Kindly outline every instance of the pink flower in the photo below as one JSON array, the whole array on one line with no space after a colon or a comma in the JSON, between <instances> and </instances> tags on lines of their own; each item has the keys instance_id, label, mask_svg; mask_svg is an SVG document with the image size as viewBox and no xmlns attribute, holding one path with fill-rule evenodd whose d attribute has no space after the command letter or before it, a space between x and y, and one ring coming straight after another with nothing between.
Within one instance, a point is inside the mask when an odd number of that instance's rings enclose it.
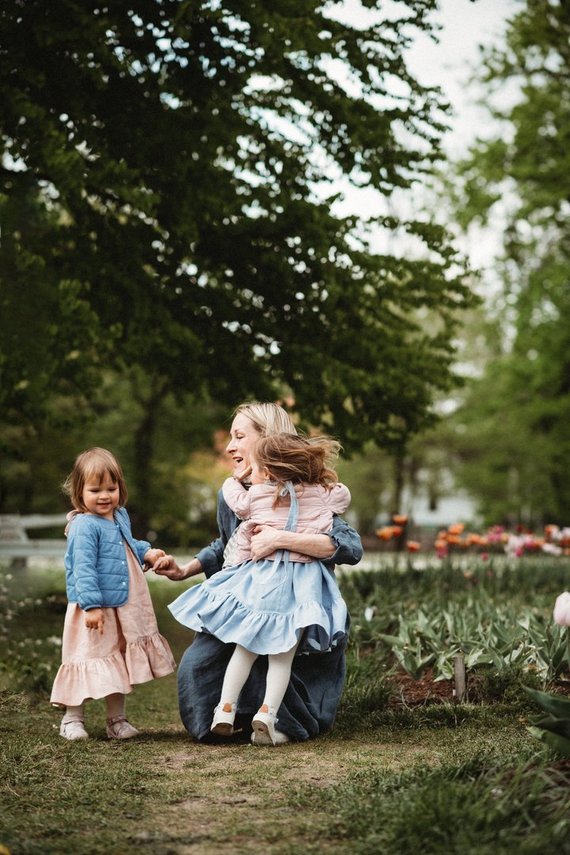
<instances>
[{"instance_id":1,"label":"pink flower","mask_svg":"<svg viewBox=\"0 0 570 855\"><path fill-rule=\"evenodd\" d=\"M565 626L570 626L570 592L564 592L558 596L555 602L553 613L554 620L558 625Z\"/></svg>"}]
</instances>

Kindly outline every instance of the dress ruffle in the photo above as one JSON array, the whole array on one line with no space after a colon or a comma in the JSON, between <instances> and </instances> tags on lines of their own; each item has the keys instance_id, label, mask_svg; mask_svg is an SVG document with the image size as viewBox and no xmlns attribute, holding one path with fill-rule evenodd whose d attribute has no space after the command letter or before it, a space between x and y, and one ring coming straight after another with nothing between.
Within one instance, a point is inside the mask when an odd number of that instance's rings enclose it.
<instances>
[{"instance_id":1,"label":"dress ruffle","mask_svg":"<svg viewBox=\"0 0 570 855\"><path fill-rule=\"evenodd\" d=\"M56 705L77 706L89 699L98 699L114 693L129 694L134 686L171 673L175 670L176 664L167 642L158 632L150 636L140 638L135 642L126 644L124 652L118 650L108 656L69 662L60 666L52 688L51 702Z\"/></svg>"},{"instance_id":2,"label":"dress ruffle","mask_svg":"<svg viewBox=\"0 0 570 855\"><path fill-rule=\"evenodd\" d=\"M168 675L176 669L176 664L167 641L159 632L149 636L139 638L136 642L127 644L125 652L125 661L131 684L135 685Z\"/></svg>"},{"instance_id":3,"label":"dress ruffle","mask_svg":"<svg viewBox=\"0 0 570 855\"><path fill-rule=\"evenodd\" d=\"M225 643L237 643L254 653L273 654L284 652L295 646L301 637L298 653L323 652L330 650L346 639L347 607L329 570L318 561L306 563L296 562L275 569L271 562L261 569L258 561L255 570L256 582L252 583L252 561L218 573L202 584L189 588L169 606L170 611L180 623L196 631L206 631ZM261 582L267 578L266 588Z\"/></svg>"},{"instance_id":4,"label":"dress ruffle","mask_svg":"<svg viewBox=\"0 0 570 855\"><path fill-rule=\"evenodd\" d=\"M114 693L126 694L131 692L133 686L172 673L177 667L166 639L159 632L147 583L142 570L131 550L127 548L127 561L129 569L129 599L125 605L115 608L103 608L103 632L86 628L85 613L75 601L68 604L65 618L62 649L62 664L56 676L52 690L51 701L53 705L78 706L88 699L98 699Z\"/></svg>"}]
</instances>

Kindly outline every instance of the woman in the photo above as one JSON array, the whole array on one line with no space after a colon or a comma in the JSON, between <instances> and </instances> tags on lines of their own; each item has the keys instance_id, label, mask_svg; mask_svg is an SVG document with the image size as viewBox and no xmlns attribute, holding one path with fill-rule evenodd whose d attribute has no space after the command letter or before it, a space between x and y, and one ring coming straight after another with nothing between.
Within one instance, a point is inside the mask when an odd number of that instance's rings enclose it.
<instances>
[{"instance_id":1,"label":"woman","mask_svg":"<svg viewBox=\"0 0 570 855\"><path fill-rule=\"evenodd\" d=\"M278 713L279 731L275 731L275 744L312 738L332 727L345 680L345 645L340 645L329 652L295 656L290 683ZM213 710L219 698L226 668L235 645L225 644L207 633L198 633L182 658L178 671L179 704L182 721L192 736L201 741L211 739L210 728ZM362 557L361 541L355 530L339 517L334 517L332 529L328 534L305 534L276 529L266 525L258 526L251 540L252 559L259 560L280 549L293 550L330 563L356 564ZM252 402L237 407L231 429L227 452L234 462L234 475L244 479L250 470L250 453L260 437L282 432L296 433L296 428L285 410L276 404ZM217 515L220 537L198 553L187 565L179 567L172 555L155 562L154 571L175 581L189 578L202 572L208 577L222 568L225 552L229 564L232 545L229 541L240 521L226 504L220 490ZM259 657L241 693L236 716L235 729L243 728L243 733L249 733L252 718L261 704L265 687L267 663L266 657Z\"/></svg>"}]
</instances>

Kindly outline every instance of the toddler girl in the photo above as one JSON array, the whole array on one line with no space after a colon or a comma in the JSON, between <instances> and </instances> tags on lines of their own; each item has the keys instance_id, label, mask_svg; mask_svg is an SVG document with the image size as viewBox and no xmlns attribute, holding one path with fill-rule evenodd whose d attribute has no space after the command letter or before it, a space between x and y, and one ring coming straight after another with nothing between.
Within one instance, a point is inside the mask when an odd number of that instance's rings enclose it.
<instances>
[{"instance_id":1,"label":"toddler girl","mask_svg":"<svg viewBox=\"0 0 570 855\"><path fill-rule=\"evenodd\" d=\"M66 583L68 603L63 631L62 664L55 678L51 698L52 705L67 707L60 728L60 735L69 740L86 739L88 735L84 726L84 700L105 697L107 721L106 731L109 738L128 739L140 733L127 720L125 714L125 695L131 692L132 686L173 672L176 666L168 644L159 632L147 584L143 574L143 562L151 567L164 551L150 548L149 542L134 539L126 509L127 491L120 464L109 451L96 447L80 453L63 488L70 497L74 509L68 516L66 531L68 545L65 557Z\"/></svg>"},{"instance_id":2,"label":"toddler girl","mask_svg":"<svg viewBox=\"0 0 570 855\"><path fill-rule=\"evenodd\" d=\"M181 623L195 631L207 631L225 643L234 642L236 647L227 667L219 702L215 709L211 729L214 734L232 735L238 697L259 654L268 654L267 682L263 703L252 722L254 743L275 745L280 738L276 729L277 713L288 685L295 652L326 651L345 639L347 611L332 570L320 561L304 555L281 550L272 556L256 561L251 559L251 538L257 525L271 525L277 528L305 533L325 533L331 528L333 515L343 513L350 503L349 488L339 483L329 461L339 450L339 444L327 437L307 438L286 432L259 439L252 454L251 486L248 490L238 478L227 478L222 488L225 501L242 521L231 540L232 566L226 567L201 584L186 591L168 608Z\"/></svg>"}]
</instances>

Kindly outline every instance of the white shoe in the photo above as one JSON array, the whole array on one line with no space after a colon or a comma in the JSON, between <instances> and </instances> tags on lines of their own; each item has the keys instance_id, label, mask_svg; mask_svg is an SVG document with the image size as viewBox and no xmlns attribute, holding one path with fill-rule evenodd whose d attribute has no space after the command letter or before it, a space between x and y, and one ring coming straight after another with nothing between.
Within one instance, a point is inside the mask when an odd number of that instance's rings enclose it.
<instances>
[{"instance_id":1,"label":"white shoe","mask_svg":"<svg viewBox=\"0 0 570 855\"><path fill-rule=\"evenodd\" d=\"M106 729L107 737L111 739L128 739L140 735L140 732L130 724L124 715L119 715L107 720L107 725Z\"/></svg>"},{"instance_id":2,"label":"white shoe","mask_svg":"<svg viewBox=\"0 0 570 855\"><path fill-rule=\"evenodd\" d=\"M266 733L253 731L250 738L251 744L259 746L276 746L290 742L291 740L289 736L281 731L275 730L274 733L274 742L272 742L270 736Z\"/></svg>"},{"instance_id":3,"label":"white shoe","mask_svg":"<svg viewBox=\"0 0 570 855\"><path fill-rule=\"evenodd\" d=\"M229 703L220 703L214 710L214 717L210 729L213 734L224 736L231 736L234 732L233 726L236 713L236 705Z\"/></svg>"},{"instance_id":4,"label":"white shoe","mask_svg":"<svg viewBox=\"0 0 570 855\"><path fill-rule=\"evenodd\" d=\"M253 744L262 745L276 745L285 743L290 741L286 734L277 731L275 727L277 719L275 710L264 704L255 715L252 721L252 726L253 730L252 739Z\"/></svg>"},{"instance_id":5,"label":"white shoe","mask_svg":"<svg viewBox=\"0 0 570 855\"><path fill-rule=\"evenodd\" d=\"M89 735L85 729L83 720L77 719L71 719L69 720L62 720L60 727L60 735L66 739L72 741L87 739Z\"/></svg>"}]
</instances>

